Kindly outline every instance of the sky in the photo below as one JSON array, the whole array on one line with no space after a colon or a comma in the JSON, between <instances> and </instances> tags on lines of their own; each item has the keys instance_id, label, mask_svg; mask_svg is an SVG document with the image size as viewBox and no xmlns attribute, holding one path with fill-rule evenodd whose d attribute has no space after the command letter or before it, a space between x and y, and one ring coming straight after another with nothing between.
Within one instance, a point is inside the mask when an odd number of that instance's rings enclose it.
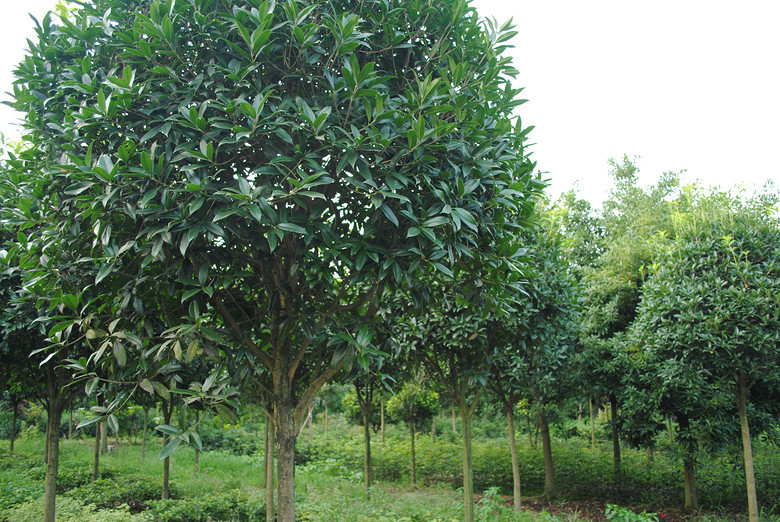
<instances>
[{"instance_id":1,"label":"sky","mask_svg":"<svg viewBox=\"0 0 780 522\"><path fill-rule=\"evenodd\" d=\"M575 186L582 197L598 205L609 195L608 158L638 157L641 184L652 184L664 171L685 171L682 181L731 188L740 185L759 187L770 178L780 184L780 33L780 3L775 0L747 0L740 2L717 0L591 0L473 0L480 14L503 22L512 17L518 31L510 51L519 74L517 81L528 101L520 111L524 124L536 126L530 135L532 157L551 184L548 192L553 198ZM10 91L11 71L25 53L26 39L33 34L28 11L39 17L55 4L55 0L6 1L0 21L0 37L4 50L0 58L0 92ZM8 136L18 135L8 124L19 117L3 106L0 110L0 130Z\"/></svg>"}]
</instances>

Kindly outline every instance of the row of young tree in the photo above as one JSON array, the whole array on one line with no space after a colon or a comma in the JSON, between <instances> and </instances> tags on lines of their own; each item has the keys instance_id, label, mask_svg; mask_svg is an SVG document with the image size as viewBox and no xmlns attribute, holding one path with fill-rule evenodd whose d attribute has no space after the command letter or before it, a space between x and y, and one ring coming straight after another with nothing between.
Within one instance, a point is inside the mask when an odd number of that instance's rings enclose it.
<instances>
[{"instance_id":1,"label":"row of young tree","mask_svg":"<svg viewBox=\"0 0 780 522\"><path fill-rule=\"evenodd\" d=\"M778 226L772 197L745 199L681 188L673 174L647 190L639 188L632 163L613 164L615 189L599 214L571 193L548 209L540 204L542 185L524 148L529 130L512 114L522 102L510 81L516 72L501 54L513 31L481 20L468 2L323 1L143 1L131 8L122 0L98 0L41 20L28 57L17 68L13 106L25 113L26 142L7 154L0 181L4 250L2 279L2 385L43 399L53 427L77 394L98 394L94 420L117 426L116 411L144 395L164 412L165 458L181 444L201 445L197 418L210 409L231 420L239 391L243 400L259 402L268 414L267 454L277 452L278 491L267 488L268 515L287 522L295 518L294 444L314 398L325 383L337 379L353 382L366 419L378 388L399 379L423 374L453 401L462 418L465 520L474 520L469 424L479 399L489 391L502 404L512 433L516 403L525 398L537 414L545 455L547 495L554 495L553 460L544 408L576 393L597 404L606 398L612 410L615 462L619 470L620 436L649 447L665 418L674 420L683 452L687 504L696 507L694 465L698 444L728 439L732 408L742 421L748 489L752 488L748 423L777 417L768 398L778 389ZM47 429L46 520L54 520L59 429ZM182 406L196 414L188 427L172 427L173 410ZM757 515L754 489L749 495L751 518ZM415 426L414 407L406 404L410 426ZM370 448L367 444L366 480L370 482Z\"/></svg>"}]
</instances>

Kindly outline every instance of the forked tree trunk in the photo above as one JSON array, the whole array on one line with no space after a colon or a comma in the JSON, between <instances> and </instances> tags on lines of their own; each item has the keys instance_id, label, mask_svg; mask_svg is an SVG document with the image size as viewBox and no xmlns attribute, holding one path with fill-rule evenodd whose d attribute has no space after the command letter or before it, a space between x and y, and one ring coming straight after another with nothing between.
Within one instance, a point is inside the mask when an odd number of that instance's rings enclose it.
<instances>
[{"instance_id":1,"label":"forked tree trunk","mask_svg":"<svg viewBox=\"0 0 780 522\"><path fill-rule=\"evenodd\" d=\"M513 407L511 403L505 402L504 407L508 423L509 441L512 466L513 484L513 488L514 510L518 513L521 509L521 485L518 453L516 443Z\"/></svg>"},{"instance_id":2,"label":"forked tree trunk","mask_svg":"<svg viewBox=\"0 0 780 522\"><path fill-rule=\"evenodd\" d=\"M758 522L759 518L758 509L757 496L752 449L746 406L748 389L744 376L740 375L737 397L740 421L746 479L746 483L748 500L749 518L750 522Z\"/></svg>"},{"instance_id":3,"label":"forked tree trunk","mask_svg":"<svg viewBox=\"0 0 780 522\"><path fill-rule=\"evenodd\" d=\"M538 414L538 422L542 440L542 447L545 470L545 482L543 496L548 500L552 500L555 496L554 472L554 468L551 447L549 428L546 417L541 410Z\"/></svg>"}]
</instances>

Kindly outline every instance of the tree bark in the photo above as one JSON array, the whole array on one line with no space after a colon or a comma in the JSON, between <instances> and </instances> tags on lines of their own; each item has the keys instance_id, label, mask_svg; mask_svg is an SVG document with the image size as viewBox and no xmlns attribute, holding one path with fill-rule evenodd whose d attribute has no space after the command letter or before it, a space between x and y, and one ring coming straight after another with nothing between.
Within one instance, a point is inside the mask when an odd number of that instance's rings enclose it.
<instances>
[{"instance_id":1,"label":"tree bark","mask_svg":"<svg viewBox=\"0 0 780 522\"><path fill-rule=\"evenodd\" d=\"M277 465L278 487L277 496L278 522L293 522L295 518L295 474L294 470L295 444L298 432L296 423L293 414L292 400L289 392L282 397L278 397L275 406L275 421L278 456Z\"/></svg>"},{"instance_id":2,"label":"tree bark","mask_svg":"<svg viewBox=\"0 0 780 522\"><path fill-rule=\"evenodd\" d=\"M539 427L541 434L543 455L545 470L545 483L543 495L547 500L551 500L555 497L554 476L554 468L552 456L549 428L546 418L543 412L539 410L538 417Z\"/></svg>"},{"instance_id":3,"label":"tree bark","mask_svg":"<svg viewBox=\"0 0 780 522\"><path fill-rule=\"evenodd\" d=\"M750 522L758 522L759 518L756 485L754 471L753 453L746 408L748 388L743 375L740 374L738 392L737 396L741 430L746 479L746 483L748 500L749 518Z\"/></svg>"},{"instance_id":4,"label":"tree bark","mask_svg":"<svg viewBox=\"0 0 780 522\"><path fill-rule=\"evenodd\" d=\"M108 451L108 434L107 423L104 421L99 423L100 431L99 429L100 437L100 451L101 455L105 455Z\"/></svg>"},{"instance_id":5,"label":"tree bark","mask_svg":"<svg viewBox=\"0 0 780 522\"><path fill-rule=\"evenodd\" d=\"M621 454L619 432L619 423L617 399L613 397L610 397L612 432L613 454L614 468L616 473L620 473L621 465Z\"/></svg>"},{"instance_id":6,"label":"tree bark","mask_svg":"<svg viewBox=\"0 0 780 522\"><path fill-rule=\"evenodd\" d=\"M686 458L683 459L684 470L685 494L685 509L698 510L699 507L695 479L695 471L693 462Z\"/></svg>"},{"instance_id":7,"label":"tree bark","mask_svg":"<svg viewBox=\"0 0 780 522\"><path fill-rule=\"evenodd\" d=\"M595 450L595 422L593 410L593 399L591 396L589 399L590 422L591 434L591 448Z\"/></svg>"},{"instance_id":8,"label":"tree bark","mask_svg":"<svg viewBox=\"0 0 780 522\"><path fill-rule=\"evenodd\" d=\"M163 476L161 492L161 499L168 499L170 494L169 490L170 474L170 456L167 456L163 462ZM172 402L163 402L162 407L165 424L170 425L173 411L173 406ZM163 436L163 448L169 441L169 436Z\"/></svg>"},{"instance_id":9,"label":"tree bark","mask_svg":"<svg viewBox=\"0 0 780 522\"><path fill-rule=\"evenodd\" d=\"M381 437L381 441L383 445L385 441L385 415L384 411L385 407L384 401L380 401L380 417Z\"/></svg>"},{"instance_id":10,"label":"tree bark","mask_svg":"<svg viewBox=\"0 0 780 522\"><path fill-rule=\"evenodd\" d=\"M518 453L516 444L514 418L513 410L511 404L507 403L504 406L508 424L509 440L512 467L513 483L513 488L514 510L518 513L521 509L521 485Z\"/></svg>"},{"instance_id":11,"label":"tree bark","mask_svg":"<svg viewBox=\"0 0 780 522\"><path fill-rule=\"evenodd\" d=\"M196 446L195 450L194 461L194 472L197 473L199 472L199 459L200 451Z\"/></svg>"},{"instance_id":12,"label":"tree bark","mask_svg":"<svg viewBox=\"0 0 780 522\"><path fill-rule=\"evenodd\" d=\"M462 453L463 487L464 517L464 522L474 522L474 501L473 472L471 434L471 410L465 402L465 398L461 398L460 403L462 426Z\"/></svg>"},{"instance_id":13,"label":"tree bark","mask_svg":"<svg viewBox=\"0 0 780 522\"><path fill-rule=\"evenodd\" d=\"M105 423L95 423L95 444L93 464L92 482L99 480L99 474L101 450L102 431L104 431ZM96 400L98 406L104 406L104 397L99 394Z\"/></svg>"},{"instance_id":14,"label":"tree bark","mask_svg":"<svg viewBox=\"0 0 780 522\"><path fill-rule=\"evenodd\" d=\"M411 439L411 484L416 486L416 465L415 442L415 425L413 419L409 423Z\"/></svg>"},{"instance_id":15,"label":"tree bark","mask_svg":"<svg viewBox=\"0 0 780 522\"><path fill-rule=\"evenodd\" d=\"M63 400L50 401L51 406L48 413L48 423L46 447L48 448L48 458L45 485L44 518L45 522L55 522L56 486L58 469L59 449L59 427L64 409Z\"/></svg>"},{"instance_id":16,"label":"tree bark","mask_svg":"<svg viewBox=\"0 0 780 522\"><path fill-rule=\"evenodd\" d=\"M12 427L11 425L9 456L13 458L14 448L14 443L16 436L16 428L18 416L18 412L19 406L17 401L13 399Z\"/></svg>"},{"instance_id":17,"label":"tree bark","mask_svg":"<svg viewBox=\"0 0 780 522\"><path fill-rule=\"evenodd\" d=\"M72 437L72 430L74 421L73 416L73 405L71 404L69 411L68 433L68 439L69 441Z\"/></svg>"},{"instance_id":18,"label":"tree bark","mask_svg":"<svg viewBox=\"0 0 780 522\"><path fill-rule=\"evenodd\" d=\"M145 459L146 453L146 447L148 430L149 406L145 405L143 408L144 412L143 429L142 442L141 455L142 459Z\"/></svg>"},{"instance_id":19,"label":"tree bark","mask_svg":"<svg viewBox=\"0 0 780 522\"><path fill-rule=\"evenodd\" d=\"M371 405L368 403L363 406L363 423L365 444L364 467L365 499L370 501L370 490L372 483L372 463L371 446L370 423Z\"/></svg>"},{"instance_id":20,"label":"tree bark","mask_svg":"<svg viewBox=\"0 0 780 522\"><path fill-rule=\"evenodd\" d=\"M455 406L454 401L451 405L451 412L452 426L452 430L453 434L457 434L456 423L456 419Z\"/></svg>"},{"instance_id":21,"label":"tree bark","mask_svg":"<svg viewBox=\"0 0 780 522\"><path fill-rule=\"evenodd\" d=\"M528 438L529 440L529 444L535 451L536 447L535 440L534 440L532 432L532 428L530 422L530 417L527 413L525 416Z\"/></svg>"},{"instance_id":22,"label":"tree bark","mask_svg":"<svg viewBox=\"0 0 780 522\"><path fill-rule=\"evenodd\" d=\"M266 436L264 456L264 481L266 492L266 518L267 522L272 522L275 520L274 479L275 429L273 419L273 414L266 413Z\"/></svg>"},{"instance_id":23,"label":"tree bark","mask_svg":"<svg viewBox=\"0 0 780 522\"><path fill-rule=\"evenodd\" d=\"M329 403L325 402L325 413L324 422L325 420L324 433L325 439L329 438L328 437L328 429L329 419L328 408L328 404Z\"/></svg>"}]
</instances>

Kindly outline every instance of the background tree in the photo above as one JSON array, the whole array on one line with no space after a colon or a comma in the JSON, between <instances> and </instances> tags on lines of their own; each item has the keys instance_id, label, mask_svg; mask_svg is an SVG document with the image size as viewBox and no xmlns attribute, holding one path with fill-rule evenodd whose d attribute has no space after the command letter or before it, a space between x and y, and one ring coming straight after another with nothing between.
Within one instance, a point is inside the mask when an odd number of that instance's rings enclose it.
<instances>
[{"instance_id":1,"label":"background tree","mask_svg":"<svg viewBox=\"0 0 780 522\"><path fill-rule=\"evenodd\" d=\"M658 264L645 289L637 326L639 338L658 365L660 374L677 360L686 362L676 375L680 382L698 381L697 394L714 395L725 386L733 391L739 415L745 466L750 520L759 520L748 415L749 390L757 382L765 378L776 379L778 369L780 330L780 228L776 219L758 204L754 209L722 194L713 194L701 202L688 219L682 219L679 237ZM682 401L685 396L673 398L683 406L696 400Z\"/></svg>"}]
</instances>

